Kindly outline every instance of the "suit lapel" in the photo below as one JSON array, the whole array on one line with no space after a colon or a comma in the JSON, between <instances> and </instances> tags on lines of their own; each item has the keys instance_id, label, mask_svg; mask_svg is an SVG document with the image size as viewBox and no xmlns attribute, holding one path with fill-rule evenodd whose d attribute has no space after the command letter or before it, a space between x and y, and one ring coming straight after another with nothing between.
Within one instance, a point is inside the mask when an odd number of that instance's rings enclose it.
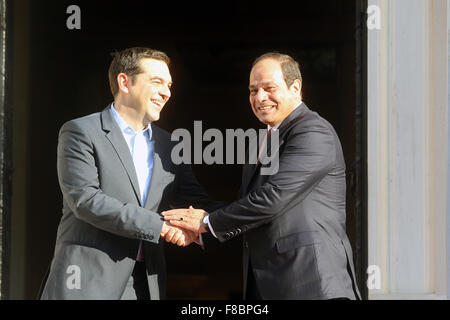
<instances>
[{"instance_id":1,"label":"suit lapel","mask_svg":"<svg viewBox=\"0 0 450 320\"><path fill-rule=\"evenodd\" d=\"M251 163L251 161L255 159L257 157L258 153L258 146L260 142L258 138L257 140L257 145L250 144L248 148L246 150L246 159L248 159L248 164L244 164L243 166L242 177L242 185L240 190L242 194L242 196L246 194L247 194L247 189L252 177L254 174L258 166L258 163Z\"/></svg>"},{"instance_id":2,"label":"suit lapel","mask_svg":"<svg viewBox=\"0 0 450 320\"><path fill-rule=\"evenodd\" d=\"M152 208L157 202L161 200L157 197L153 197L151 196L156 193L151 190L159 186L159 182L164 174L163 163L167 159L161 159L161 155L166 155L171 153L164 149L166 149L161 138L158 131L152 123L152 136L151 140L153 144L154 155L153 158L153 167L151 180L150 184L149 189L144 207L147 208Z\"/></svg>"},{"instance_id":3,"label":"suit lapel","mask_svg":"<svg viewBox=\"0 0 450 320\"><path fill-rule=\"evenodd\" d=\"M102 129L106 132L106 136L112 145L118 156L122 164L125 169L133 187L136 197L140 205L142 205L140 197L140 193L138 181L134 165L129 148L128 147L122 133L119 128L112 116L109 107L102 111L101 115L102 125Z\"/></svg>"},{"instance_id":4,"label":"suit lapel","mask_svg":"<svg viewBox=\"0 0 450 320\"><path fill-rule=\"evenodd\" d=\"M303 113L308 109L306 105L302 102L299 107L292 111L286 119L282 122L278 128L279 134L279 141L278 150L273 151L279 153L280 147L284 144L285 140L284 137L287 131L286 129L289 127L293 120L300 118ZM243 186L242 190L244 194L248 194L249 190L251 189L252 185L256 178L259 174L261 165L260 161L256 164L252 164L244 165L242 182Z\"/></svg>"},{"instance_id":5,"label":"suit lapel","mask_svg":"<svg viewBox=\"0 0 450 320\"><path fill-rule=\"evenodd\" d=\"M240 197L244 196L248 194L250 183L255 172L256 172L257 164L245 164L243 170L243 174L241 192Z\"/></svg>"}]
</instances>

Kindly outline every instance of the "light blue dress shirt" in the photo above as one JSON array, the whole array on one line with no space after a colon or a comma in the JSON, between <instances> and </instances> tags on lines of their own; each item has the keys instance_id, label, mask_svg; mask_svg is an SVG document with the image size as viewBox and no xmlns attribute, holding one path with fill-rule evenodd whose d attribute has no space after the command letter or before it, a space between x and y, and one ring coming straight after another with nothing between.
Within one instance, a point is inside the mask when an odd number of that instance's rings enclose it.
<instances>
[{"instance_id":1,"label":"light blue dress shirt","mask_svg":"<svg viewBox=\"0 0 450 320\"><path fill-rule=\"evenodd\" d=\"M117 112L112 103L110 110L113 117L117 123L129 148L135 166L136 174L138 178L142 206L144 206L148 193L152 175L153 168L154 144L151 140L152 134L151 126L150 124L144 129L136 132L132 127L128 125L125 121Z\"/></svg>"}]
</instances>

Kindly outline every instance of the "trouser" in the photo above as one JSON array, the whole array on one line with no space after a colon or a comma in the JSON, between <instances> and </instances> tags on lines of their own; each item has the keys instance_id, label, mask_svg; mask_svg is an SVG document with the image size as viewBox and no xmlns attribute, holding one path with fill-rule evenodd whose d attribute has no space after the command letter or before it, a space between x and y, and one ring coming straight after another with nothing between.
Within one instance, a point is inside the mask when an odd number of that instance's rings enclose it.
<instances>
[{"instance_id":1,"label":"trouser","mask_svg":"<svg viewBox=\"0 0 450 320\"><path fill-rule=\"evenodd\" d=\"M123 294L120 300L150 300L150 293L145 263L144 261L136 261L136 263L131 276L130 276Z\"/></svg>"}]
</instances>

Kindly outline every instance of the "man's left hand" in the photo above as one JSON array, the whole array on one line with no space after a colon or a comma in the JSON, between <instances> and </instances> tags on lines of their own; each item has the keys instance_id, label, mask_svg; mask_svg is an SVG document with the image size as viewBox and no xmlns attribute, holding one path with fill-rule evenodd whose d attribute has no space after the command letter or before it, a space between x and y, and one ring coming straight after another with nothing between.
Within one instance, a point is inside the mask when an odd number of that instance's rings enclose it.
<instances>
[{"instance_id":1,"label":"man's left hand","mask_svg":"<svg viewBox=\"0 0 450 320\"><path fill-rule=\"evenodd\" d=\"M195 209L191 206L187 209L174 209L162 212L165 220L170 222L173 225L179 227L199 233L203 233L207 232L206 226L203 222L204 217L208 215L208 213L202 209Z\"/></svg>"}]
</instances>

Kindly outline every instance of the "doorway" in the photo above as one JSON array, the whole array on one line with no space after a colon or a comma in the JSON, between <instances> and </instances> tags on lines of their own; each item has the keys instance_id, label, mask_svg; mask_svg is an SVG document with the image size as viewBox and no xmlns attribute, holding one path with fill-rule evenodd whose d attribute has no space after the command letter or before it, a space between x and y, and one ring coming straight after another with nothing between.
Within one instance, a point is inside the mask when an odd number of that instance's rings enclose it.
<instances>
[{"instance_id":1,"label":"doorway","mask_svg":"<svg viewBox=\"0 0 450 320\"><path fill-rule=\"evenodd\" d=\"M203 129L216 128L223 132L227 129L261 128L251 110L248 101L248 76L253 59L264 52L277 51L289 54L299 61L303 77L303 99L308 106L329 121L334 127L341 141L347 166L347 231L353 247L360 288L363 293L364 258L367 248L362 245L366 226L361 216L360 203L362 198L360 188L364 180L361 170L361 135L358 124L359 83L356 78L359 43L356 36L361 1L335 0L304 0L288 8L260 1L228 1L222 4L213 2L168 4L131 0L125 1L76 1L81 11L81 30L69 30L65 24L69 15L65 11L74 1L30 1L29 36L30 41L29 62L30 101L28 109L27 153L26 240L25 299L35 298L46 269L52 258L57 228L61 214L62 200L56 177L56 150L58 131L62 124L68 120L102 110L112 99L109 89L107 74L112 52L133 46L146 46L165 51L171 58L174 84L171 99L162 113L157 125L169 131L183 127L192 132L194 121L202 120ZM169 299L240 299L242 295L241 242L236 239L224 244L222 249L211 252L204 252L194 245L184 249L166 245ZM240 185L241 166L237 165L202 165L194 165L194 171L199 181L213 198L228 201L234 201Z\"/></svg>"}]
</instances>

